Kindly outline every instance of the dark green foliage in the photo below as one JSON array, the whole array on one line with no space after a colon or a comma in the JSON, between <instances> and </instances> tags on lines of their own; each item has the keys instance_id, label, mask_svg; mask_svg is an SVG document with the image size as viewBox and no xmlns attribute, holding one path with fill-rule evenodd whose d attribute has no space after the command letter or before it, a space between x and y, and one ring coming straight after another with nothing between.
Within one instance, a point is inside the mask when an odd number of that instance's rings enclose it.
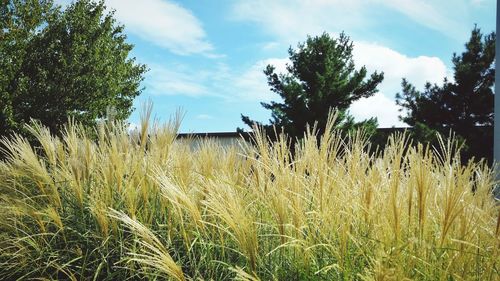
<instances>
[{"instance_id":1,"label":"dark green foliage","mask_svg":"<svg viewBox=\"0 0 500 281\"><path fill-rule=\"evenodd\" d=\"M460 55L454 54L452 59L454 72L454 81L449 81L445 78L442 86L426 84L423 91L419 91L404 78L402 82L402 93L396 94L397 104L407 111L405 116L399 116L401 120L414 128L413 135L416 141L434 143L436 132L446 135L451 131L455 133L459 139L463 139L465 143L464 155L466 159L485 157L491 159L493 143L493 128L494 96L493 91L495 72L495 33L490 33L484 37L479 28L474 27L469 40L465 45L466 50Z\"/></svg>"},{"instance_id":2,"label":"dark green foliage","mask_svg":"<svg viewBox=\"0 0 500 281\"><path fill-rule=\"evenodd\" d=\"M269 125L265 126L268 130L274 126L281 128L292 138L302 137L307 124L313 125L316 121L320 130L325 127L328 115L331 109L338 110L337 127L348 130L363 126L372 132L376 127L377 123L375 118L358 123L354 122L353 118L347 111L352 102L364 97L369 97L377 92L376 86L383 80L383 73L374 73L366 80L367 72L365 66L356 71L352 56L353 45L348 36L342 32L337 40L332 38L325 32L322 36L308 37L305 43L299 43L297 50L289 48L289 56L291 63L287 68L287 74L276 74L274 66L268 65L264 72L267 77L271 90L280 96L283 102L262 103L263 107L272 111L272 118ZM242 115L243 122L251 127L255 122L248 117Z\"/></svg>"},{"instance_id":3,"label":"dark green foliage","mask_svg":"<svg viewBox=\"0 0 500 281\"><path fill-rule=\"evenodd\" d=\"M123 26L117 25L112 13L106 13L104 3L85 0L77 1L64 10L54 5L52 1L2 0L0 29L0 136L22 130L23 125L32 119L38 119L54 132L71 117L86 125L95 124L96 120L106 115L106 108L111 106L116 109L116 118L121 119L128 117L131 112L133 99L141 92L140 86L146 67L128 57L133 46L125 42L126 37L123 33Z\"/></svg>"}]
</instances>

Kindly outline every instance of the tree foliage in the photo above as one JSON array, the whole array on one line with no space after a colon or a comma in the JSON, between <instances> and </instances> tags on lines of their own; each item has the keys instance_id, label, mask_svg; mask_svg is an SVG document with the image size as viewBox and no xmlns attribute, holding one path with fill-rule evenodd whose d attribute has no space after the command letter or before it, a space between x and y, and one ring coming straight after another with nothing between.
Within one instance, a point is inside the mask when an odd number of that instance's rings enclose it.
<instances>
[{"instance_id":1,"label":"tree foliage","mask_svg":"<svg viewBox=\"0 0 500 281\"><path fill-rule=\"evenodd\" d=\"M361 126L376 128L376 119L372 119L358 123L348 114L348 109L352 102L364 97L369 97L377 92L377 86L383 79L383 73L374 73L366 80L367 72L365 67L356 70L352 57L353 44L349 37L342 32L337 40L325 33L320 36L308 37L305 43L299 43L297 50L289 48L289 58L292 63L287 65L287 74L277 74L274 66L268 65L264 72L267 77L268 83L272 91L281 97L282 102L261 103L263 107L272 111L272 118L266 128L274 126L281 128L291 137L301 137L307 124L311 125L318 121L318 128L324 128L330 109L338 110L337 128L348 129ZM243 122L251 127L255 122L247 116L242 115Z\"/></svg>"},{"instance_id":2,"label":"tree foliage","mask_svg":"<svg viewBox=\"0 0 500 281\"><path fill-rule=\"evenodd\" d=\"M493 140L492 132L494 107L494 95L493 91L495 72L495 32L484 36L478 27L474 27L469 40L465 45L465 51L458 56L455 52L452 59L454 74L452 82L445 78L442 86L427 83L423 91L419 91L409 82L404 78L402 82L402 92L396 95L397 102L407 113L399 118L409 125L414 127L414 135L419 141L432 142L436 132L447 135L451 129L460 138L465 140L466 151L465 158L476 157L491 157Z\"/></svg>"},{"instance_id":3,"label":"tree foliage","mask_svg":"<svg viewBox=\"0 0 500 281\"><path fill-rule=\"evenodd\" d=\"M64 10L49 0L2 0L0 16L0 135L20 130L31 119L37 119L52 130L56 130L71 117L87 125L93 124L105 115L107 107L112 106L116 109L116 118L123 119L131 113L133 100L141 91L140 84L147 67L136 63L134 58L128 58L133 46L125 41L126 37L123 33L123 26L117 25L112 13L107 13L103 1L80 0L73 3Z\"/></svg>"}]
</instances>

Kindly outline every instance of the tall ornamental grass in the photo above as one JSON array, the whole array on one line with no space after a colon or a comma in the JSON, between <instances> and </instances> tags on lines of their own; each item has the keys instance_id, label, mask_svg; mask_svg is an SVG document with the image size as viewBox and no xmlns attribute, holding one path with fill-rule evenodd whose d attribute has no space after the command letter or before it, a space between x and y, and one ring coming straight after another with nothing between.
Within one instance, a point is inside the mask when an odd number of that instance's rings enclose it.
<instances>
[{"instance_id":1,"label":"tall ornamental grass","mask_svg":"<svg viewBox=\"0 0 500 281\"><path fill-rule=\"evenodd\" d=\"M323 136L317 136L312 128L292 150L288 139L282 134L272 143L258 129L253 144L225 147L207 139L197 145L191 140L175 140L180 116L165 125L149 124L151 110L145 110L140 131L132 135L122 123L108 122L92 130L70 122L58 137L50 134L47 128L35 123L28 128L38 145L32 145L18 134L2 141L6 158L0 162L0 279L81 280L423 280L499 280L500 223L499 208L492 197L493 173L482 161L462 165L453 140L443 140L439 148L411 145L404 135L393 135L384 151L373 153L365 136L361 132L344 137L334 129L332 117Z\"/></svg>"}]
</instances>

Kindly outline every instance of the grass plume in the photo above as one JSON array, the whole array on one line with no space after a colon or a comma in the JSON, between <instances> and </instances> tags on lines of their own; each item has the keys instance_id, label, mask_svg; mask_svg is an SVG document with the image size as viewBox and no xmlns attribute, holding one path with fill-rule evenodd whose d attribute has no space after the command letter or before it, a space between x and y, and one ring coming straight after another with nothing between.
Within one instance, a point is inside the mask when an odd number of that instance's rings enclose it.
<instances>
[{"instance_id":1,"label":"grass plume","mask_svg":"<svg viewBox=\"0 0 500 281\"><path fill-rule=\"evenodd\" d=\"M6 158L0 162L0 276L5 279L133 280L137 279L184 280L499 280L500 210L492 195L494 180L493 170L481 161L462 165L454 139L441 139L441 147L433 148L411 143L404 135L392 135L385 150L373 152L365 134L358 132L346 136L333 128L335 115L331 116L324 134L319 136L314 125L294 147L285 134L277 132L277 141L273 142L257 127L253 144L242 142L241 146L223 146L213 140L175 140L182 114L177 113L170 122L160 125L151 118L151 106L145 106L140 129L130 133L126 125L109 119L95 128L85 128L71 121L57 137L37 122L27 127L36 140L36 145L17 135L1 140Z\"/></svg>"}]
</instances>

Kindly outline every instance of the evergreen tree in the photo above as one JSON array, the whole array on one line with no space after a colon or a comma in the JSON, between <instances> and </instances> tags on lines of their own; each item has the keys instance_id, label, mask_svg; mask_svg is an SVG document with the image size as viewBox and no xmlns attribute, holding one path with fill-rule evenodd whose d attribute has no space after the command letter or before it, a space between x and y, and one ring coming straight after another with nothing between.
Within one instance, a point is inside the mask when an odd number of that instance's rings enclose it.
<instances>
[{"instance_id":1,"label":"evergreen tree","mask_svg":"<svg viewBox=\"0 0 500 281\"><path fill-rule=\"evenodd\" d=\"M465 45L465 51L459 55L454 53L452 58L454 74L454 81L449 81L445 78L442 86L426 84L423 91L419 91L404 78L402 82L402 92L396 95L397 102L407 114L399 118L414 128L414 137L420 142L434 142L436 132L446 135L452 130L461 139L465 141L464 157L467 159L473 156L477 158L486 157L491 160L493 140L492 125L493 127L494 99L493 91L495 72L495 33L490 33L484 37L479 28L474 27L469 40Z\"/></svg>"},{"instance_id":2,"label":"evergreen tree","mask_svg":"<svg viewBox=\"0 0 500 281\"><path fill-rule=\"evenodd\" d=\"M55 131L71 117L87 125L95 124L96 120L105 116L107 107L112 106L116 109L116 118L124 119L131 113L133 99L141 92L140 83L146 70L145 66L137 63L128 56L133 46L125 42L126 37L123 33L123 26L117 25L112 13L106 13L103 1L97 2L86 0L80 0L73 3L64 10L49 0L2 0L2 6L0 10L0 135L21 131L23 125L32 119L36 119Z\"/></svg>"},{"instance_id":3,"label":"evergreen tree","mask_svg":"<svg viewBox=\"0 0 500 281\"><path fill-rule=\"evenodd\" d=\"M375 118L358 123L354 122L353 117L349 115L348 109L352 102L364 97L369 97L377 92L377 86L383 79L383 73L373 73L369 79L365 79L368 73L365 66L356 71L352 56L353 44L349 37L342 32L337 40L325 33L320 36L308 37L305 43L299 43L297 50L289 48L289 56L291 64L287 65L287 74L276 74L274 66L268 65L264 72L271 90L280 96L283 102L261 103L264 108L271 110L272 118L269 125L263 126L269 130L273 125L284 130L292 138L301 137L306 128L306 124L312 125L317 121L319 131L325 126L328 114L331 109L337 110L339 114L337 121L337 126L342 129L350 129L362 126L375 130L377 123ZM255 122L247 116L242 115L243 122L251 127Z\"/></svg>"}]
</instances>

